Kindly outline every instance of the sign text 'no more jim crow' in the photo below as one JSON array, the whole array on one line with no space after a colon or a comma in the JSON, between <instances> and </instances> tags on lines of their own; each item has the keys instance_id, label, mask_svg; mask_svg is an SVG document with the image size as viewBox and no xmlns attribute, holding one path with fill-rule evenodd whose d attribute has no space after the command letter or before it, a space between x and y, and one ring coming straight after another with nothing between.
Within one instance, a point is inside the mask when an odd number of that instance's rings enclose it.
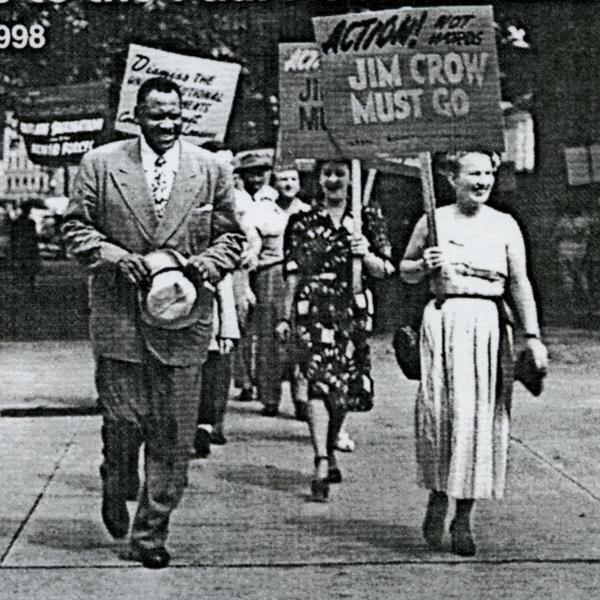
<instances>
[{"instance_id":1,"label":"sign text 'no more jim crow'","mask_svg":"<svg viewBox=\"0 0 600 600\"><path fill-rule=\"evenodd\" d=\"M321 59L323 105L328 130L346 158L367 158L379 155L395 156L422 151L442 151L478 146L497 150L503 147L499 78L492 8L488 6L454 6L446 7L399 9L314 18L313 22Z\"/></svg>"}]
</instances>

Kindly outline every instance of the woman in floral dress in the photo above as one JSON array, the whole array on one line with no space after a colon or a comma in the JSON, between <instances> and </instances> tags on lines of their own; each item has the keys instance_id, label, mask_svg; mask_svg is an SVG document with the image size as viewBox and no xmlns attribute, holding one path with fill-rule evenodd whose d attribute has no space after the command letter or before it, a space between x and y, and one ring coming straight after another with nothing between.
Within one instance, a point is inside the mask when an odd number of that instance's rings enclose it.
<instances>
[{"instance_id":1,"label":"woman in floral dress","mask_svg":"<svg viewBox=\"0 0 600 600\"><path fill-rule=\"evenodd\" d=\"M326 501L330 483L340 483L341 476L335 457L336 440L347 411L369 411L373 404L373 382L370 375L370 354L367 338L372 328L372 297L363 280L363 292L354 295L352 283L352 258L360 258L366 272L373 277L384 277L395 271L389 260L391 250L381 209L375 203L363 209L363 232L354 232L349 200L350 169L345 162L329 161L321 165L319 175L323 196L310 211L292 216L287 227L284 244L285 258L284 267L287 285L287 320L279 325L280 336L286 337L292 322L299 349L299 365L309 384L308 418L315 455L315 471L312 483L312 498L317 501Z\"/></svg>"}]
</instances>

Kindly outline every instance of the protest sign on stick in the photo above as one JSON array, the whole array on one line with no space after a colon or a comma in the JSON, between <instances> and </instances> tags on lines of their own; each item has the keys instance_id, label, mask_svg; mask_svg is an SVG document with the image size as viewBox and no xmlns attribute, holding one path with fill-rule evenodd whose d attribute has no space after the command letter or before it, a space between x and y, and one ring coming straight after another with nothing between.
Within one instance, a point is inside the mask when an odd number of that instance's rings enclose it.
<instances>
[{"instance_id":1,"label":"protest sign on stick","mask_svg":"<svg viewBox=\"0 0 600 600\"><path fill-rule=\"evenodd\" d=\"M340 151L332 140L326 128L321 89L320 51L315 43L287 43L279 45L280 136L278 142L281 162L289 162L298 158L329 159L342 158Z\"/></svg>"},{"instance_id":2,"label":"protest sign on stick","mask_svg":"<svg viewBox=\"0 0 600 600\"><path fill-rule=\"evenodd\" d=\"M492 10L490 6L454 6L429 8L407 8L313 18L316 39L321 52L322 88L325 119L331 136L346 158L371 158L375 156L399 156L422 151L440 151L477 146L501 149L503 144L499 78Z\"/></svg>"},{"instance_id":3,"label":"protest sign on stick","mask_svg":"<svg viewBox=\"0 0 600 600\"><path fill-rule=\"evenodd\" d=\"M125 133L138 134L139 130L134 118L137 91L141 83L150 77L163 76L170 78L178 84L182 91L183 122L182 137L188 141L199 145L207 141L223 142L225 135L241 67L237 64L211 60L164 51L134 44L130 44L120 97L115 128Z\"/></svg>"}]
</instances>

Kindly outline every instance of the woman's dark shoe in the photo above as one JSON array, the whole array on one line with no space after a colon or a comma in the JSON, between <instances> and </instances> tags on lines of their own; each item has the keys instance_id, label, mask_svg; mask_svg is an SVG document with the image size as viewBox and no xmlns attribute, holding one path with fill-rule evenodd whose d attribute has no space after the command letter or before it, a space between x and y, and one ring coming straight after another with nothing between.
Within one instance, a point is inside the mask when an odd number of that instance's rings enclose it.
<instances>
[{"instance_id":1,"label":"woman's dark shoe","mask_svg":"<svg viewBox=\"0 0 600 600\"><path fill-rule=\"evenodd\" d=\"M329 476L325 477L326 478L316 477L311 481L311 500L314 502L327 502L329 494ZM328 461L327 457L315 457L315 467L318 468L321 461Z\"/></svg>"},{"instance_id":2,"label":"woman's dark shoe","mask_svg":"<svg viewBox=\"0 0 600 600\"><path fill-rule=\"evenodd\" d=\"M235 398L232 400L239 402L250 402L254 400L254 396L253 389L251 388L247 388L243 387L239 395Z\"/></svg>"},{"instance_id":3,"label":"woman's dark shoe","mask_svg":"<svg viewBox=\"0 0 600 600\"><path fill-rule=\"evenodd\" d=\"M206 429L202 428L198 428L195 435L194 444L195 456L198 458L207 458L210 454L210 433Z\"/></svg>"},{"instance_id":4,"label":"woman's dark shoe","mask_svg":"<svg viewBox=\"0 0 600 600\"><path fill-rule=\"evenodd\" d=\"M331 484L338 484L342 482L342 475L339 467L335 466L330 466L328 472L328 482Z\"/></svg>"},{"instance_id":5,"label":"woman's dark shoe","mask_svg":"<svg viewBox=\"0 0 600 600\"><path fill-rule=\"evenodd\" d=\"M476 546L474 542L470 528L468 524L460 524L454 521L450 524L451 542L451 549L453 553L460 556L469 557L475 556L476 552Z\"/></svg>"},{"instance_id":6,"label":"woman's dark shoe","mask_svg":"<svg viewBox=\"0 0 600 600\"><path fill-rule=\"evenodd\" d=\"M308 407L307 402L294 402L295 412L295 418L300 421L304 422L308 422Z\"/></svg>"},{"instance_id":7,"label":"woman's dark shoe","mask_svg":"<svg viewBox=\"0 0 600 600\"><path fill-rule=\"evenodd\" d=\"M328 458L328 480L330 484L338 484L342 482L342 475L340 470L337 464L336 458L334 453L330 451Z\"/></svg>"},{"instance_id":8,"label":"woman's dark shoe","mask_svg":"<svg viewBox=\"0 0 600 600\"><path fill-rule=\"evenodd\" d=\"M431 492L429 498L426 515L422 527L423 536L429 547L436 550L441 548L445 525L445 520L448 507L448 498L445 493L437 492Z\"/></svg>"}]
</instances>

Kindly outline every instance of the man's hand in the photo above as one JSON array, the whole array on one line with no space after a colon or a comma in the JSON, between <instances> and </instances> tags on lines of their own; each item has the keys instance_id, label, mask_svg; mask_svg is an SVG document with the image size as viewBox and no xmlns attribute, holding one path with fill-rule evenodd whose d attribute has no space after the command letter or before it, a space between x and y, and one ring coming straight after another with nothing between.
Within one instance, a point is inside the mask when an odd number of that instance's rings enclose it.
<instances>
[{"instance_id":1,"label":"man's hand","mask_svg":"<svg viewBox=\"0 0 600 600\"><path fill-rule=\"evenodd\" d=\"M241 260L240 264L242 268L248 271L251 271L257 268L258 262L258 251L250 248L246 248L242 253Z\"/></svg>"},{"instance_id":2,"label":"man's hand","mask_svg":"<svg viewBox=\"0 0 600 600\"><path fill-rule=\"evenodd\" d=\"M117 265L120 270L127 278L130 282L138 286L144 283L150 276L150 270L142 255L130 253L125 255L117 261Z\"/></svg>"},{"instance_id":3,"label":"man's hand","mask_svg":"<svg viewBox=\"0 0 600 600\"><path fill-rule=\"evenodd\" d=\"M205 281L209 279L211 273L210 269L208 265L202 256L195 255L190 257L186 266L186 269L191 271L195 276L197 278L203 281Z\"/></svg>"}]
</instances>

